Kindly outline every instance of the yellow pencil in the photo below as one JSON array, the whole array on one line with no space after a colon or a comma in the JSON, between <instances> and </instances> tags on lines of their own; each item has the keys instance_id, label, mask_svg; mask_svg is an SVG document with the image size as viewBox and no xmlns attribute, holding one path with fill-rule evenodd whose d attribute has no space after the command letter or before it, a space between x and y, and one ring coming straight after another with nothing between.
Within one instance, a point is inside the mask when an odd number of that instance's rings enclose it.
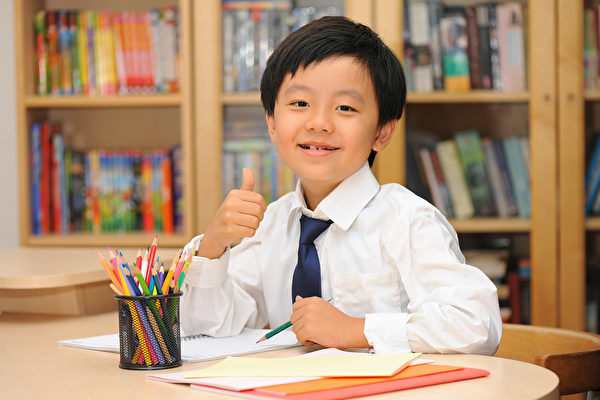
<instances>
[{"instance_id":1,"label":"yellow pencil","mask_svg":"<svg viewBox=\"0 0 600 400\"><path fill-rule=\"evenodd\" d=\"M122 293L122 287L113 270L111 269L106 260L99 251L97 248L96 251L102 265L106 271L115 287L121 291Z\"/></svg>"}]
</instances>

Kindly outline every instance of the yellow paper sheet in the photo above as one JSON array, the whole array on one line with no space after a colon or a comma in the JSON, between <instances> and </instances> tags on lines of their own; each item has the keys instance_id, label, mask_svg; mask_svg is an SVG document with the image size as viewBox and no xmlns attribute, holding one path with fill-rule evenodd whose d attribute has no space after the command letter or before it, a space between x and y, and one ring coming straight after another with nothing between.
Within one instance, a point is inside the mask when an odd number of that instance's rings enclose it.
<instances>
[{"instance_id":1,"label":"yellow paper sheet","mask_svg":"<svg viewBox=\"0 0 600 400\"><path fill-rule=\"evenodd\" d=\"M252 376L256 377L307 376L338 377L352 377L391 376L398 372L422 353L407 353L405 354L364 354L337 356L311 357L265 358L239 357L229 357L215 365L202 369L190 372L184 378L217 377L229 377Z\"/></svg>"}]
</instances>

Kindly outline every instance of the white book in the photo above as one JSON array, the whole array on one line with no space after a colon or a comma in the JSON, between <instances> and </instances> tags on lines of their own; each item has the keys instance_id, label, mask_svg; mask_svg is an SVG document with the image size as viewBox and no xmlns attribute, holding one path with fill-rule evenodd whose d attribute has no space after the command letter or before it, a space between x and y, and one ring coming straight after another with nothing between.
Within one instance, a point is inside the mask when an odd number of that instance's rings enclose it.
<instances>
[{"instance_id":1,"label":"white book","mask_svg":"<svg viewBox=\"0 0 600 400\"><path fill-rule=\"evenodd\" d=\"M294 333L290 330L283 331L268 340L259 343L255 343L270 330L244 328L241 334L236 336L215 338L202 335L182 337L181 345L182 361L187 362L195 362L212 360L231 356L244 355L278 349L300 346ZM119 338L118 334L107 335L67 340L60 340L58 344L64 346L84 349L114 352L119 352Z\"/></svg>"}]
</instances>

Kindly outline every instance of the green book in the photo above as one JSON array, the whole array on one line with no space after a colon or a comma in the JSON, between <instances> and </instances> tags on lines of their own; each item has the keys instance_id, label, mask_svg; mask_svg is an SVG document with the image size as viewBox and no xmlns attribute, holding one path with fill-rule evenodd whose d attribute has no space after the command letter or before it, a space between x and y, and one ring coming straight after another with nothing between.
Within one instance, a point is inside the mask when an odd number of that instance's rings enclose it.
<instances>
[{"instance_id":1,"label":"green book","mask_svg":"<svg viewBox=\"0 0 600 400\"><path fill-rule=\"evenodd\" d=\"M454 136L460 160L462 164L466 182L473 203L474 211L476 216L488 216L496 214L495 203L486 164L485 154L481 142L479 133L475 130L457 132Z\"/></svg>"}]
</instances>

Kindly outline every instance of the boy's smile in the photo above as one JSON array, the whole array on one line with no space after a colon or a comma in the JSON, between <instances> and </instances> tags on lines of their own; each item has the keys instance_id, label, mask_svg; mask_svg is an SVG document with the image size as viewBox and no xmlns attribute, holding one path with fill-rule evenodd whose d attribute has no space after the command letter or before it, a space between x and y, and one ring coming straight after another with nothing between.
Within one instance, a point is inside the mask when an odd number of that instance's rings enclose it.
<instances>
[{"instance_id":1,"label":"boy's smile","mask_svg":"<svg viewBox=\"0 0 600 400\"><path fill-rule=\"evenodd\" d=\"M372 81L367 69L352 56L335 56L313 63L304 69L300 68L294 75L288 74L281 84L275 104L274 115L266 117L271 139L277 146L281 159L300 177L308 206L312 209L343 180L358 170L367 160L371 150L379 151L383 149L391 137L396 121L388 123L382 127L378 126L378 106Z\"/></svg>"}]
</instances>

